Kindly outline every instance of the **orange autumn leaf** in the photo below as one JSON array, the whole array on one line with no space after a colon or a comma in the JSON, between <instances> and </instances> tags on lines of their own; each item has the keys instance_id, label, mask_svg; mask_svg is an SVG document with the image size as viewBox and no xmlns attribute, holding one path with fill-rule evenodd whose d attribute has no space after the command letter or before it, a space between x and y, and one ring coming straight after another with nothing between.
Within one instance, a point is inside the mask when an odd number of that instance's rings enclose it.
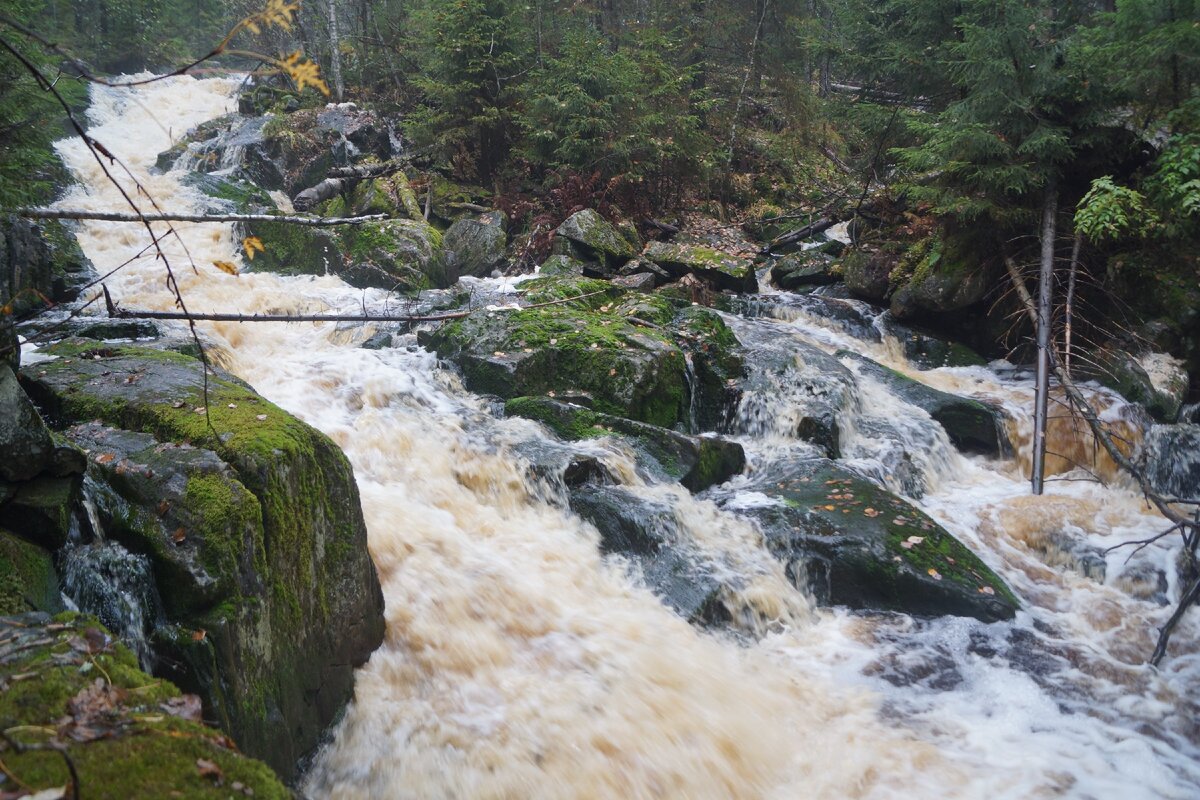
<instances>
[{"instance_id":1,"label":"orange autumn leaf","mask_svg":"<svg viewBox=\"0 0 1200 800\"><path fill-rule=\"evenodd\" d=\"M214 261L213 264L220 270L230 275L238 275L238 269L236 265L227 261Z\"/></svg>"},{"instance_id":2,"label":"orange autumn leaf","mask_svg":"<svg viewBox=\"0 0 1200 800\"><path fill-rule=\"evenodd\" d=\"M244 238L242 243L243 249L249 261L253 261L256 252L265 252L265 248L261 240L256 236L249 236Z\"/></svg>"}]
</instances>

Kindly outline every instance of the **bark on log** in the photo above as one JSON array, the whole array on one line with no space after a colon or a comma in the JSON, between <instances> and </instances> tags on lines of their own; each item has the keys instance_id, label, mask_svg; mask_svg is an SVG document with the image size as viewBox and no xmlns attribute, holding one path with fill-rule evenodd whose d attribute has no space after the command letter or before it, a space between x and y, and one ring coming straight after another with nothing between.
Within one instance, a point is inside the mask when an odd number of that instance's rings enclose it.
<instances>
[{"instance_id":1,"label":"bark on log","mask_svg":"<svg viewBox=\"0 0 1200 800\"><path fill-rule=\"evenodd\" d=\"M837 224L838 220L833 217L822 217L816 221L799 229L784 234L771 241L768 246L769 249L791 244L801 241L823 232Z\"/></svg>"},{"instance_id":2,"label":"bark on log","mask_svg":"<svg viewBox=\"0 0 1200 800\"><path fill-rule=\"evenodd\" d=\"M292 200L293 207L298 211L307 211L320 203L337 195L351 186L355 179L343 178L327 178L314 186L299 192Z\"/></svg>"},{"instance_id":3,"label":"bark on log","mask_svg":"<svg viewBox=\"0 0 1200 800\"><path fill-rule=\"evenodd\" d=\"M150 213L136 214L66 209L43 209L21 208L14 212L16 216L33 219L60 219L142 223L168 221L205 223L210 222L282 222L295 225L319 227L337 225L354 225L387 218L381 214L352 217L321 217L286 215L252 214L206 214Z\"/></svg>"}]
</instances>

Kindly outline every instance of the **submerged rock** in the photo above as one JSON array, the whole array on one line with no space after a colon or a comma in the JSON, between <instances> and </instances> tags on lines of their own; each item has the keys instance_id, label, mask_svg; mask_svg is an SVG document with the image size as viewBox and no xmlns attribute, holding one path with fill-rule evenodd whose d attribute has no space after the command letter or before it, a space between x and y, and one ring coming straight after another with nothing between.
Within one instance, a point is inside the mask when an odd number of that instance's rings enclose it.
<instances>
[{"instance_id":1,"label":"submerged rock","mask_svg":"<svg viewBox=\"0 0 1200 800\"><path fill-rule=\"evenodd\" d=\"M745 466L745 454L740 444L722 438L689 436L659 427L598 412L579 406L543 397L521 397L508 401L505 406L506 413L532 419L544 424L564 439L579 439L599 436L618 435L626 439L638 450L649 456L664 476L679 482L694 492L725 481L742 471Z\"/></svg>"},{"instance_id":2,"label":"submerged rock","mask_svg":"<svg viewBox=\"0 0 1200 800\"><path fill-rule=\"evenodd\" d=\"M738 512L758 520L770 550L787 563L788 576L798 585L811 591L818 602L874 610L891 610L914 614L971 616L986 621L1012 618L1019 603L1003 581L953 536L917 508L828 459L794 461L770 469L740 489L761 493L775 502L738 507ZM734 496L715 491L712 497L727 506Z\"/></svg>"},{"instance_id":3,"label":"submerged rock","mask_svg":"<svg viewBox=\"0 0 1200 800\"><path fill-rule=\"evenodd\" d=\"M953 341L919 329L897 323L889 313L885 313L880 319L887 333L898 341L911 365L923 370L947 367L981 366L987 364L987 360L965 344Z\"/></svg>"},{"instance_id":4,"label":"submerged rock","mask_svg":"<svg viewBox=\"0 0 1200 800\"><path fill-rule=\"evenodd\" d=\"M728 623L732 617L722 600L723 586L693 558L689 558L685 542L681 542L671 506L645 499L622 487L585 485L570 493L571 510L595 526L601 535L600 544L602 552L620 554L636 565L645 584L659 595L664 603L693 624L708 626Z\"/></svg>"},{"instance_id":5,"label":"submerged rock","mask_svg":"<svg viewBox=\"0 0 1200 800\"><path fill-rule=\"evenodd\" d=\"M176 353L131 346L98 347L95 342L68 340L48 349L59 357L22 371L23 383L51 421L90 448L91 474L108 486L110 534L150 557L168 618L155 632L154 645L171 677L203 697L207 712L250 753L264 759L286 777L293 776L297 760L311 750L351 696L354 669L383 639L382 596L366 546L366 534L353 475L345 457L328 438L264 400L239 381L219 372L210 376L207 417L200 361ZM69 426L98 419L105 425Z\"/></svg>"},{"instance_id":6,"label":"submerged rock","mask_svg":"<svg viewBox=\"0 0 1200 800\"><path fill-rule=\"evenodd\" d=\"M62 747L78 777L77 792L91 800L182 797L214 800L244 796L280 800L293 796L265 764L240 754L225 735L202 724L199 698L180 694L178 687L141 671L133 654L113 638L96 619L74 614L51 618L42 613L0 618L0 640L13 644L0 664L0 719L15 740L40 745L48 739ZM35 750L4 753L5 772L18 777L30 797L60 797L72 778L65 760L58 753Z\"/></svg>"},{"instance_id":7,"label":"submerged rock","mask_svg":"<svg viewBox=\"0 0 1200 800\"><path fill-rule=\"evenodd\" d=\"M1155 490L1182 499L1200 499L1200 424L1187 423L1172 425L1153 425L1143 445L1146 456L1146 474Z\"/></svg>"},{"instance_id":8,"label":"submerged rock","mask_svg":"<svg viewBox=\"0 0 1200 800\"><path fill-rule=\"evenodd\" d=\"M961 450L980 453L994 457L1003 457L1012 451L1008 440L1003 412L997 407L972 399L934 389L861 355L843 350L836 353L837 358L852 360L864 374L883 384L889 391L909 403L925 411L944 428L951 441Z\"/></svg>"}]
</instances>

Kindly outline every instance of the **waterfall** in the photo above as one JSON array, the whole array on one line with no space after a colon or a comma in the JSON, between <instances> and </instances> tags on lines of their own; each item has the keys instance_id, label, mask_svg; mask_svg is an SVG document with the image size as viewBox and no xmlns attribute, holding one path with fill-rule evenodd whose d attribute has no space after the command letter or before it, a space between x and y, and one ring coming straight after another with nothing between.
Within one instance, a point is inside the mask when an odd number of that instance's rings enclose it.
<instances>
[{"instance_id":1,"label":"waterfall","mask_svg":"<svg viewBox=\"0 0 1200 800\"><path fill-rule=\"evenodd\" d=\"M357 675L355 700L307 778L312 797L641 797L737 798L953 797L1194 797L1200 789L1195 699L1200 681L1197 614L1183 620L1165 670L1143 665L1164 609L1143 587L1163 581L1173 593L1175 544L1164 540L1125 563L1126 551L1103 556L1105 571L1065 569L1049 555L1074 547L1089 553L1157 531L1163 523L1130 488L1075 481L1050 482L1047 503L1029 499L1021 460L962 456L928 415L858 374L837 352L851 349L935 388L987 400L1005 409L1018 453L1025 447L1032 381L1003 365L918 371L858 303L777 293L760 298L770 314L726 316L743 342L760 355L733 429L760 476L774 461L815 452L803 420L822 425L848 464L906 494L1004 576L1024 603L1015 622L986 624L965 618L922 619L814 608L765 551L757 529L736 511L763 500L732 481L725 506L642 477L620 445L597 444L595 454L633 497L663 507L665 533L687 544L703 571L730 586L735 633L706 632L688 624L646 588L634 563L601 552L597 531L530 475L521 447L547 441L546 431L526 420L504 418L405 333L382 351L356 347L373 331L338 331L333 324L257 325L199 323L214 358L270 399L333 437L353 462L387 608L386 641ZM185 212L204 203L178 170L151 176L155 155L172 145L164 120L175 133L233 110L237 79L177 77L137 89L138 104L125 102L126 90L93 87L90 133L125 160L162 207ZM190 310L286 313L383 307L383 292L354 290L332 277L290 278L264 273L224 274L213 261L242 262L231 226L178 224L181 241L163 241ZM160 264L147 253L107 281L114 298L129 308L172 309ZM79 242L102 273L131 258L145 245L143 229L131 225L84 223ZM67 139L58 148L79 180L62 205L111 210L121 203L81 144ZM1113 419L1130 413L1118 399L1095 389ZM1070 450L1071 431L1052 432L1051 450ZM478 282L511 299L511 282Z\"/></svg>"}]
</instances>

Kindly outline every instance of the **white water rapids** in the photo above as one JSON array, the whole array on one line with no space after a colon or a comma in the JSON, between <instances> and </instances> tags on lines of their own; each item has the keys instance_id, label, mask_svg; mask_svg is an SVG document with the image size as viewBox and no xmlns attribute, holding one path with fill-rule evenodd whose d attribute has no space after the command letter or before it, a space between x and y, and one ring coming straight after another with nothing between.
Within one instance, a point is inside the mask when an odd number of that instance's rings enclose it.
<instances>
[{"instance_id":1,"label":"white water rapids","mask_svg":"<svg viewBox=\"0 0 1200 800\"><path fill-rule=\"evenodd\" d=\"M868 381L862 383L846 448L861 463L881 458L880 443L864 433L873 418L909 421L927 493L917 502L1007 579L1024 604L1015 622L988 624L961 618L926 620L815 609L787 580L751 524L681 490L644 485L619 447L600 443L597 452L642 495L664 497L707 560L741 578L740 600L759 622L738 637L698 631L668 609L617 560L600 557L595 530L536 492L510 445L547 435L531 422L500 418L414 341L379 351L357 347L371 330L323 324L200 324L216 361L277 403L333 437L353 462L386 604L386 641L356 676L356 698L303 787L314 798L843 798L847 797L1188 798L1200 796L1200 730L1197 725L1199 612L1186 617L1160 670L1143 663L1170 608L1153 599L1161 572L1174 599L1174 541L1150 547L1127 569L1121 552L1109 555L1103 581L1081 575L1052 535L1065 529L1093 549L1156 532L1163 524L1131 491L1084 482L1054 482L1045 498L1030 498L1018 463L963 457L917 409ZM203 205L178 172L149 175L155 156L192 126L233 109L237 80L182 77L132 90L94 89L90 133L129 165L163 209L186 212ZM383 292L353 290L336 279L222 273L213 261L242 262L230 225L177 225L199 274L176 241L164 240L190 311L349 311L383 304ZM740 337L853 348L942 389L999 401L1019 420L1031 404L1030 384L984 368L912 371L893 346L861 340L804 313L731 321ZM136 255L149 240L138 224L84 223L78 239L101 274ZM106 281L115 298L132 308L171 309L162 266L147 253ZM123 209L122 200L78 141L68 140L59 149L80 182L60 204L98 210ZM751 462L792 442L742 435Z\"/></svg>"}]
</instances>

